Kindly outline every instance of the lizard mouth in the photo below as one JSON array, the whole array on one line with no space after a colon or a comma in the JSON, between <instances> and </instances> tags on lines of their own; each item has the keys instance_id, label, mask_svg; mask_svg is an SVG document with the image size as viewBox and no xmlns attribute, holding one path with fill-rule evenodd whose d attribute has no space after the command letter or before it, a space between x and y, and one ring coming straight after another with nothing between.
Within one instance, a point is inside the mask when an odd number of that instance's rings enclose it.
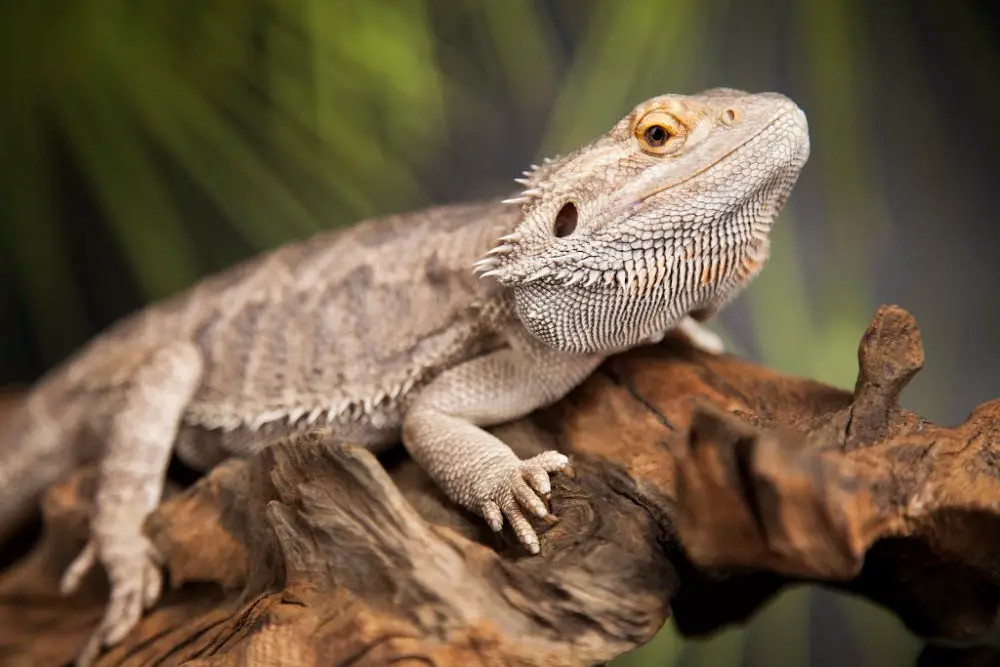
<instances>
[{"instance_id":1,"label":"lizard mouth","mask_svg":"<svg viewBox=\"0 0 1000 667\"><path fill-rule=\"evenodd\" d=\"M678 187L695 179L725 162L733 155L752 143L790 116L797 115L804 119L804 114L796 107L784 110L778 114L759 130L705 166L678 179L656 187L642 194L638 199L636 204L642 203L659 194Z\"/></svg>"}]
</instances>

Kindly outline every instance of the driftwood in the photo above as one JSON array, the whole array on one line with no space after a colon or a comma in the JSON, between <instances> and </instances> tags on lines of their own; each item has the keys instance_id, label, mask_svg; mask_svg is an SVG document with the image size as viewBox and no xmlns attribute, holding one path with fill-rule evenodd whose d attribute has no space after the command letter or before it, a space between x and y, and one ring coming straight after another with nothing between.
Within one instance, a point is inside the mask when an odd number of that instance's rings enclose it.
<instances>
[{"instance_id":1,"label":"driftwood","mask_svg":"<svg viewBox=\"0 0 1000 667\"><path fill-rule=\"evenodd\" d=\"M897 406L897 395L923 364L920 336L912 316L897 307L883 307L859 345L860 375L853 395L812 381L786 377L729 356L710 357L675 339L613 358L578 390L549 409L495 430L523 456L552 446L572 455L572 471L554 476L551 506L558 519L542 527L542 556L528 557L507 534L493 535L480 520L452 507L400 449L379 460L362 450L313 437L274 446L251 460L228 462L186 489L176 489L147 523L147 531L163 555L172 587L129 637L102 657L101 665L559 665L600 664L650 639L672 612L682 634L699 635L745 620L785 584L814 581L876 600L896 613L911 630L927 638L968 639L990 629L1000 608L1000 400L983 404L956 428L939 427ZM107 586L99 569L76 597L64 599L55 591L60 573L83 544L94 470L84 468L50 491L44 502L44 531L31 552L0 575L0 662L6 666L66 663L78 651L100 616ZM926 651L919 664L993 664L991 649L960 651L937 647Z\"/></svg>"}]
</instances>

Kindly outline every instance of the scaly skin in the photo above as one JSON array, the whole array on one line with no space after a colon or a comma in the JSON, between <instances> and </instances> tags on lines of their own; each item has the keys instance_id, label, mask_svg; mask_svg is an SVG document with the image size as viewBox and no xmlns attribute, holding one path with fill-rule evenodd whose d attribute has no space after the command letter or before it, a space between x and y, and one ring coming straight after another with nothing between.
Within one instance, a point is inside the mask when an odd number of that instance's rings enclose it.
<instances>
[{"instance_id":1,"label":"scaly skin","mask_svg":"<svg viewBox=\"0 0 1000 667\"><path fill-rule=\"evenodd\" d=\"M170 451L203 470L228 457L249 455L281 436L320 429L376 449L401 441L451 500L482 516L495 531L507 522L528 550L537 554L540 542L525 513L545 517L551 474L566 465L567 457L553 450L524 461L483 428L514 419L562 398L611 353L660 339L668 329L679 328L702 348L720 352L720 340L698 324L733 298L764 265L771 225L809 155L805 115L784 96L717 89L692 96L663 95L640 104L605 135L585 147L526 172L524 193L506 201L455 205L372 221L283 247L234 268L120 322L38 383L20 414L0 432L9 443L0 462L0 537L24 516L46 486L80 462L98 461L99 478L90 542L64 575L63 590L72 591L95 562L103 564L112 585L107 613L77 663L88 665L103 646L119 642L160 595L161 571L141 524L159 501Z\"/></svg>"}]
</instances>

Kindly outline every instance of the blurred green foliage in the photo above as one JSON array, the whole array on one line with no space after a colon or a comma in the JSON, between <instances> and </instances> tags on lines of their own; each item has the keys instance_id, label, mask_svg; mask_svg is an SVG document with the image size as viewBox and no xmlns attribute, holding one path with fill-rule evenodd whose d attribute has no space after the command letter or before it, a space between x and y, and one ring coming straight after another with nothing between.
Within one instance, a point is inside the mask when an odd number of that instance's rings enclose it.
<instances>
[{"instance_id":1,"label":"blurred green foliage","mask_svg":"<svg viewBox=\"0 0 1000 667\"><path fill-rule=\"evenodd\" d=\"M824 204L825 261L839 269L806 271L796 234L802 210L797 198L779 221L771 264L747 294L755 357L778 369L849 387L854 381L856 344L874 309L868 293L870 250L889 218L870 155L877 143L865 101L872 90L870 36L860 28L864 0L762 0L749 11L725 0L550 0L406 0L181 0L139 3L122 0L6 3L0 11L0 282L22 308L46 364L60 359L94 330L73 265L82 262L62 231L66 225L102 224L145 301L168 295L250 250L267 248L321 228L430 202L426 177L445 156L478 151L468 140L497 127L543 127L541 134L507 137L522 161L571 149L604 130L636 101L661 92L719 85L790 92L809 112L814 148L810 168L814 198ZM816 593L800 588L778 599L749 625L706 640L681 642L669 623L653 642L616 661L616 665L806 665L809 661ZM823 604L839 607L865 665L909 665L918 646L894 621L870 605L826 594ZM100 213L91 221L60 201L63 161L72 165ZM941 7L939 19L959 31L979 60L996 56L970 15ZM896 84L929 135L935 122L919 77L901 70ZM906 24L905 1L896 0L881 7L895 26ZM488 187L499 195L517 171L491 176ZM985 89L993 84L983 69L971 68L969 79ZM439 180L461 179L461 173L439 173ZM496 124L503 113L517 117L510 124ZM218 241L239 238L243 246Z\"/></svg>"}]
</instances>

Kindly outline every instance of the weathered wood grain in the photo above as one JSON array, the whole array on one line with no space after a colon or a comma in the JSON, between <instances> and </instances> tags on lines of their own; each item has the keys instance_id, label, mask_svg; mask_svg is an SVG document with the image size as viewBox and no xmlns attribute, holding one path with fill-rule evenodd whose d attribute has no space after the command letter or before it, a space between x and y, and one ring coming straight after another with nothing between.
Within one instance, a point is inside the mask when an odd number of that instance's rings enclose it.
<instances>
[{"instance_id":1,"label":"weathered wood grain","mask_svg":"<svg viewBox=\"0 0 1000 667\"><path fill-rule=\"evenodd\" d=\"M896 405L899 392L922 365L923 353L914 319L897 307L883 307L861 341L859 379L853 395L815 382L783 376L730 356L710 357L675 339L613 358L583 386L555 406L495 430L523 456L552 446L572 455L572 471L554 476L551 507L559 519L543 528L541 557L529 557L509 535L493 536L480 521L449 504L413 462L396 452L378 461L365 451L312 436L274 446L253 459L227 462L187 489L176 491L147 522L147 531L164 556L172 588L129 637L102 657L100 665L557 665L600 664L650 639L672 612L682 633L697 635L745 620L785 584L808 580L851 591L889 607L914 631L928 638L966 639L989 630L1000 608L1000 401L985 403L956 428L941 428ZM63 599L56 592L59 575L84 542L93 470L80 470L49 493L44 506L45 531L29 555L0 574L0 662L6 665L62 664L72 659L99 619L107 587L99 570L77 596ZM927 650L920 664L980 664L985 648L963 653L936 648Z\"/></svg>"}]
</instances>

